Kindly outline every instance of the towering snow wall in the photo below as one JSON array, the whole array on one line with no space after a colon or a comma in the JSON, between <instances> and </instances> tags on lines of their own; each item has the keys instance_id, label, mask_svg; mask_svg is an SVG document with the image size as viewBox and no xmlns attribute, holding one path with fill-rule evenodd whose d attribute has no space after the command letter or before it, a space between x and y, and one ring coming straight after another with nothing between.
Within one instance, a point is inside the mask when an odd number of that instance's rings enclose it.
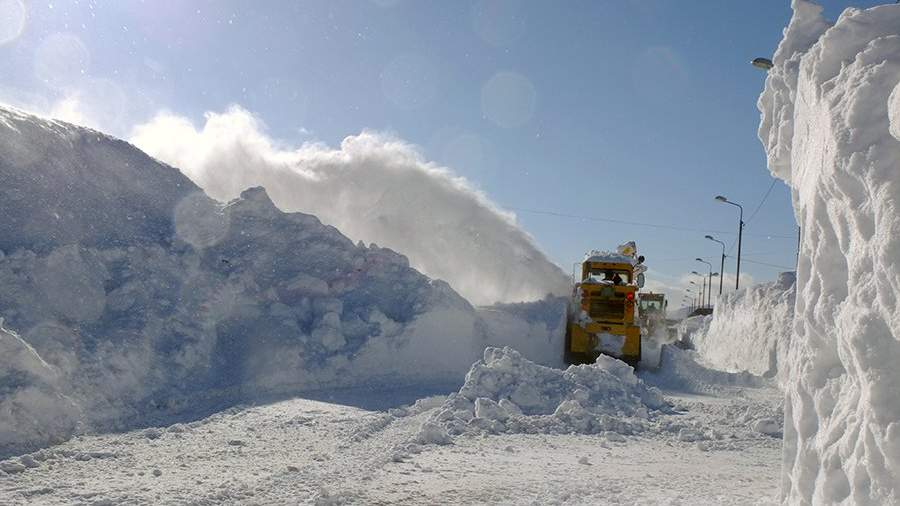
<instances>
[{"instance_id":1,"label":"towering snow wall","mask_svg":"<svg viewBox=\"0 0 900 506\"><path fill-rule=\"evenodd\" d=\"M860 504L900 504L900 259L900 86L900 5L886 5L864 10L847 9L832 27L821 18L821 8L804 0L793 0L794 16L784 33L758 105L762 114L759 136L766 149L770 171L791 186L793 202L802 237L792 342L789 352L789 381L786 386L783 499L790 504L850 502Z\"/></svg>"},{"instance_id":2,"label":"towering snow wall","mask_svg":"<svg viewBox=\"0 0 900 506\"><path fill-rule=\"evenodd\" d=\"M0 108L0 457L59 441L80 430L125 428L199 408L340 386L460 381L486 345L514 345L535 360L556 365L561 355L566 300L559 298L476 310L445 282L429 279L411 267L406 257L389 249L356 243L310 214L280 212L263 188L249 188L226 205L212 200L176 169L159 163L132 146L97 132Z\"/></svg>"},{"instance_id":3,"label":"towering snow wall","mask_svg":"<svg viewBox=\"0 0 900 506\"><path fill-rule=\"evenodd\" d=\"M715 311L707 326L702 326L687 337L697 352L718 369L734 372L746 371L756 375L782 378L792 330L795 298L795 273L785 272L774 282L756 284L738 292L723 295L717 301Z\"/></svg>"}]
</instances>

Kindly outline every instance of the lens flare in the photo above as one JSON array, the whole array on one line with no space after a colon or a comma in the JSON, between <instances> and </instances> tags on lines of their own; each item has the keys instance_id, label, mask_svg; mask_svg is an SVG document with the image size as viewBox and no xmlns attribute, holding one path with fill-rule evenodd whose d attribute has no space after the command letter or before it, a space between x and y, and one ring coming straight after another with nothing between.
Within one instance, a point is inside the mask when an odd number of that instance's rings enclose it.
<instances>
[{"instance_id":1,"label":"lens flare","mask_svg":"<svg viewBox=\"0 0 900 506\"><path fill-rule=\"evenodd\" d=\"M27 17L27 10L22 0L0 0L0 45L12 42L20 36L24 29Z\"/></svg>"}]
</instances>

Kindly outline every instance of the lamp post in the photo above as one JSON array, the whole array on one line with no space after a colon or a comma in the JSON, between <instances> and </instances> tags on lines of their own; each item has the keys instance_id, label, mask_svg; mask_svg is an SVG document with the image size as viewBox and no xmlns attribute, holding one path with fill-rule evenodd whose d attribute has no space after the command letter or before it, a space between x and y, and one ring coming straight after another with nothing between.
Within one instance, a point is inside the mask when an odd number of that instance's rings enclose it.
<instances>
[{"instance_id":1,"label":"lamp post","mask_svg":"<svg viewBox=\"0 0 900 506\"><path fill-rule=\"evenodd\" d=\"M739 218L738 241L738 249L736 265L736 290L740 289L739 288L740 262L741 257L742 235L742 231L744 224L742 219L743 209L741 205L737 203L728 200L726 197L720 195L715 197L715 200L738 207L740 211Z\"/></svg>"},{"instance_id":2,"label":"lamp post","mask_svg":"<svg viewBox=\"0 0 900 506\"><path fill-rule=\"evenodd\" d=\"M724 269L724 262L726 257L725 250L725 243L716 239L710 235L706 235L705 238L712 241L716 242L720 244L722 248L721 260L720 271L720 278L719 295L721 296L723 291Z\"/></svg>"},{"instance_id":3,"label":"lamp post","mask_svg":"<svg viewBox=\"0 0 900 506\"><path fill-rule=\"evenodd\" d=\"M700 285L700 295L701 307L705 306L706 290L706 283L703 275L696 271L692 271L692 274L697 275L700 281L699 287Z\"/></svg>"},{"instance_id":4,"label":"lamp post","mask_svg":"<svg viewBox=\"0 0 900 506\"><path fill-rule=\"evenodd\" d=\"M774 66L772 61L770 59L761 57L757 57L750 62L753 66L766 71L770 70Z\"/></svg>"},{"instance_id":5,"label":"lamp post","mask_svg":"<svg viewBox=\"0 0 900 506\"><path fill-rule=\"evenodd\" d=\"M719 273L718 272L714 272L712 273L711 274L711 278L719 277L721 281L721 277ZM710 302L710 308L714 308L713 307Z\"/></svg>"},{"instance_id":6,"label":"lamp post","mask_svg":"<svg viewBox=\"0 0 900 506\"><path fill-rule=\"evenodd\" d=\"M708 282L709 288L707 291L707 306L711 308L711 296L710 291L711 293L712 273L712 264L706 261L701 258L694 259L699 262L703 263L707 265L709 269Z\"/></svg>"}]
</instances>

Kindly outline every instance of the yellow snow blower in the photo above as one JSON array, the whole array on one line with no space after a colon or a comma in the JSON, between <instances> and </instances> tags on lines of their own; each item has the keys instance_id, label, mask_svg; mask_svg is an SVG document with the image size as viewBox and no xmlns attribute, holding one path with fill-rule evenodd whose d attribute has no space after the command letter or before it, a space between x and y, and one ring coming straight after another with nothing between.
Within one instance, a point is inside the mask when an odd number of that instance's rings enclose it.
<instances>
[{"instance_id":1,"label":"yellow snow blower","mask_svg":"<svg viewBox=\"0 0 900 506\"><path fill-rule=\"evenodd\" d=\"M636 320L636 295L644 283L643 257L636 256L636 247L633 241L620 246L615 253L595 251L590 252L580 264L580 276L576 271L572 297L569 306L566 333L564 358L567 364L592 363L600 353L616 357L634 366L641 360L641 329Z\"/></svg>"}]
</instances>

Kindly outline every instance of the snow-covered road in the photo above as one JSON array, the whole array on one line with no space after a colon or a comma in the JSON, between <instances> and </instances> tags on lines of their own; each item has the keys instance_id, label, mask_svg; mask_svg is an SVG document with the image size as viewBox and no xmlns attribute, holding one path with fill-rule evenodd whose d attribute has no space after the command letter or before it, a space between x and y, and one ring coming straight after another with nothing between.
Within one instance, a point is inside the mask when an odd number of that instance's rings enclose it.
<instances>
[{"instance_id":1,"label":"snow-covered road","mask_svg":"<svg viewBox=\"0 0 900 506\"><path fill-rule=\"evenodd\" d=\"M666 374L644 374L649 384L681 384L680 389L663 391L674 410L653 420L654 428L628 437L611 431L599 434L523 433L456 436L450 445L421 444L420 426L441 407L444 396L426 397L411 407L399 407L422 393L409 390L385 392L337 393L332 400L290 399L257 406L233 408L190 422L124 433L87 436L3 464L10 473L0 479L0 504L488 504L766 504L777 500L781 447L779 418L774 429L766 424L767 417L780 412L781 393L772 385L757 378L693 369L690 381L672 381L687 370L669 363Z\"/></svg>"}]
</instances>

